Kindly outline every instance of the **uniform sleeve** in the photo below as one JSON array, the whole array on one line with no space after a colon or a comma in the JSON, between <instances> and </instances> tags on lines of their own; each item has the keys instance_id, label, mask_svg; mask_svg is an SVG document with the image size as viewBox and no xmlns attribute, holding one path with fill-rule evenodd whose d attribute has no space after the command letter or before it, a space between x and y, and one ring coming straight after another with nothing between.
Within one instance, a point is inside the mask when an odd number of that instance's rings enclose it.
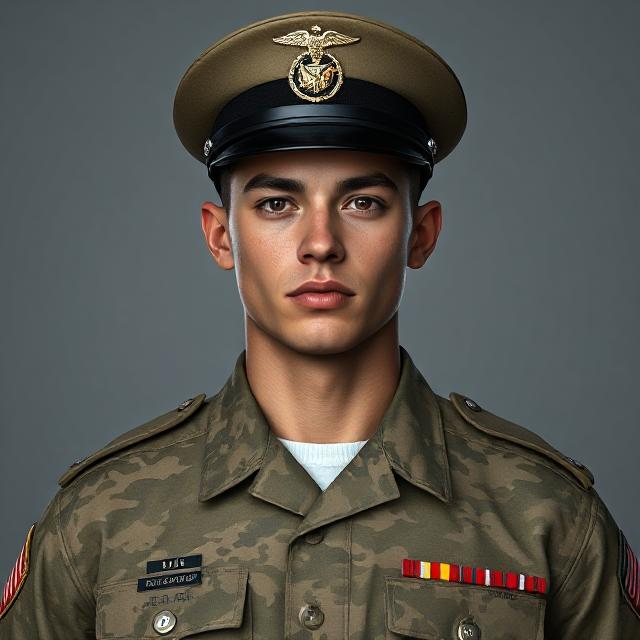
<instances>
[{"instance_id":1,"label":"uniform sleeve","mask_svg":"<svg viewBox=\"0 0 640 640\"><path fill-rule=\"evenodd\" d=\"M545 630L545 637L554 640L583 640L587 638L597 638L601 640L640 640L640 616L634 596L633 582L637 564L630 547L626 546L621 531L596 491L591 489L590 511L582 543L564 581L547 604Z\"/></svg>"},{"instance_id":2,"label":"uniform sleeve","mask_svg":"<svg viewBox=\"0 0 640 640\"><path fill-rule=\"evenodd\" d=\"M46 508L34 529L26 557L28 568L20 589L4 610L0 619L0 639L5 640L83 640L95 637L95 602L89 590L82 586L75 567L71 560L60 527L60 491Z\"/></svg>"}]
</instances>

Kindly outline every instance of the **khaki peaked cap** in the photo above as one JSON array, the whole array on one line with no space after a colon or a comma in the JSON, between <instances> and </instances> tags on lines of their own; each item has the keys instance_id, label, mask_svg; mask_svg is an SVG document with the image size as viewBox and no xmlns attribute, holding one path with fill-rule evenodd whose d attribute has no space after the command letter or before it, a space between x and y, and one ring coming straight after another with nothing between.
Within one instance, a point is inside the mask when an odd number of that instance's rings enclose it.
<instances>
[{"instance_id":1,"label":"khaki peaked cap","mask_svg":"<svg viewBox=\"0 0 640 640\"><path fill-rule=\"evenodd\" d=\"M447 156L460 140L466 125L467 114L465 97L458 79L445 61L423 42L391 26L362 16L326 11L309 11L274 17L251 24L224 37L204 51L189 67L181 79L175 96L173 114L176 131L185 148L200 162L205 162L204 144L211 134L216 118L227 103L241 94L263 83L287 78L293 61L307 49L303 46L284 46L272 40L300 30L310 31L316 24L324 31L332 30L359 40L353 43L333 46L327 51L338 60L342 68L345 86L353 79L364 80L394 92L414 105L422 116L428 133L437 144L436 163ZM291 91L292 102L305 103Z\"/></svg>"}]
</instances>

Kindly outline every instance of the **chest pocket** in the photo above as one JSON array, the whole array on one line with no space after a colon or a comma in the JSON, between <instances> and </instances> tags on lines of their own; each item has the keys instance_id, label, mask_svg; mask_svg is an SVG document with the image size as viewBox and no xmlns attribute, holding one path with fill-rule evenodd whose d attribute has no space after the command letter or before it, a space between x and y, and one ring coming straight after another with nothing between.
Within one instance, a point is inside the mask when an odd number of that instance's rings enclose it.
<instances>
[{"instance_id":1,"label":"chest pocket","mask_svg":"<svg viewBox=\"0 0 640 640\"><path fill-rule=\"evenodd\" d=\"M385 577L386 639L415 638L430 640L544 640L544 615L546 600L541 596L523 592L515 592L497 588L423 579Z\"/></svg>"},{"instance_id":2,"label":"chest pocket","mask_svg":"<svg viewBox=\"0 0 640 640\"><path fill-rule=\"evenodd\" d=\"M251 610L247 586L248 570L240 565L230 565L223 567L206 567L202 569L202 583L187 587L181 586L137 592L137 578L105 585L98 589L96 607L96 639L101 640L178 640L206 632L212 632L197 638L209 638L217 640L252 640Z\"/></svg>"}]
</instances>

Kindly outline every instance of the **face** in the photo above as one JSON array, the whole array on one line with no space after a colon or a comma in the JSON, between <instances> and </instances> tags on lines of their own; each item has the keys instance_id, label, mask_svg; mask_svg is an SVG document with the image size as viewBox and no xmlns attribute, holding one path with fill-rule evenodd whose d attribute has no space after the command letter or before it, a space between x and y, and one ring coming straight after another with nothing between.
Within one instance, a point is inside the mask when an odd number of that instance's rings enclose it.
<instances>
[{"instance_id":1,"label":"face","mask_svg":"<svg viewBox=\"0 0 640 640\"><path fill-rule=\"evenodd\" d=\"M220 267L235 270L240 295L246 314L247 330L279 342L298 352L310 354L340 353L355 348L395 319L403 292L406 267L420 268L434 249L441 224L440 204L433 201L418 207L411 200L411 173L404 162L388 155L342 150L306 150L272 153L247 158L235 164L230 178L229 201L230 212L208 201L202 205L202 227L209 250ZM352 293L347 295L332 293L291 295L298 287L311 280L339 282Z\"/></svg>"}]
</instances>

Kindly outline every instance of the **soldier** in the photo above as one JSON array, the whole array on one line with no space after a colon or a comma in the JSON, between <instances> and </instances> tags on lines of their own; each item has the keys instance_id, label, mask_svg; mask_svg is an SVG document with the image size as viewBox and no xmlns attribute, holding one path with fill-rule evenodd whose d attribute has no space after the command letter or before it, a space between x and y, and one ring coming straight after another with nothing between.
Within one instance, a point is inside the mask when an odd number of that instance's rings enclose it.
<instances>
[{"instance_id":1,"label":"soldier","mask_svg":"<svg viewBox=\"0 0 640 640\"><path fill-rule=\"evenodd\" d=\"M455 392L444 398L433 391L398 340L397 318L406 267L421 268L434 249L441 225L441 204L418 200L435 167L458 143L466 124L465 96L451 68L425 44L390 26L363 17L331 12L309 12L271 18L237 31L208 48L185 72L174 100L174 123L185 148L206 166L223 202L202 204L202 226L208 249L221 269L235 269L245 313L246 344L226 384L211 398L198 394L171 411L127 433L71 467L60 479L61 488L31 531L2 596L0 634L3 640L178 638L382 640L391 638L540 640L631 639L640 637L639 562L594 487L591 472L532 433Z\"/></svg>"}]
</instances>

